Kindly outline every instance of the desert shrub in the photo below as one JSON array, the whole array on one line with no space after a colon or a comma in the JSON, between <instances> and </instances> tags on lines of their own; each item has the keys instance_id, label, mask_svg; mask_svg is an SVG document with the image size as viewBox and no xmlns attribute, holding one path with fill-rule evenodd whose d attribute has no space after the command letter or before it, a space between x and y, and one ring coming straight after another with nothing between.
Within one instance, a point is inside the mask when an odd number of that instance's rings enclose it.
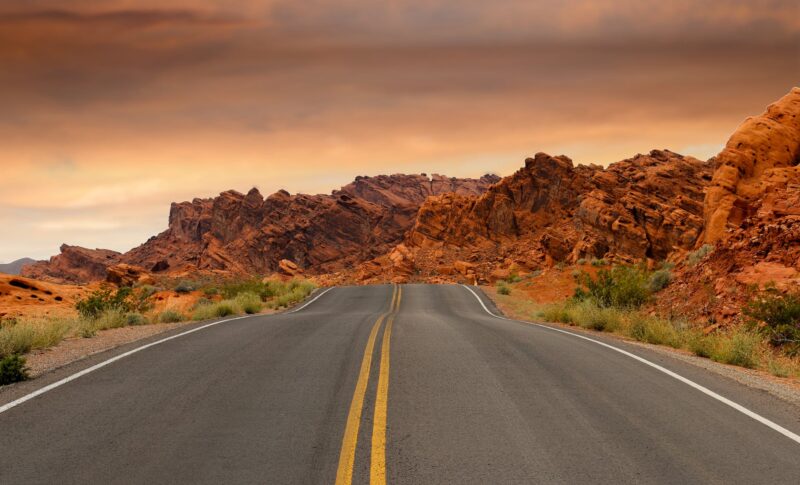
<instances>
[{"instance_id":1,"label":"desert shrub","mask_svg":"<svg viewBox=\"0 0 800 485\"><path fill-rule=\"evenodd\" d=\"M800 296L793 294L782 295L776 289L769 287L764 294L749 301L743 309L744 314L758 322L763 322L760 331L767 336L771 345L783 348L789 355L796 355L800 353Z\"/></svg>"},{"instance_id":2,"label":"desert shrub","mask_svg":"<svg viewBox=\"0 0 800 485\"><path fill-rule=\"evenodd\" d=\"M144 325L148 323L148 320L142 314L133 312L134 313L129 313L125 315L126 321L126 325L133 326Z\"/></svg>"},{"instance_id":3,"label":"desert shrub","mask_svg":"<svg viewBox=\"0 0 800 485\"><path fill-rule=\"evenodd\" d=\"M158 319L159 323L175 323L180 322L184 320L184 316L180 313L174 310L165 310L159 314Z\"/></svg>"},{"instance_id":4,"label":"desert shrub","mask_svg":"<svg viewBox=\"0 0 800 485\"><path fill-rule=\"evenodd\" d=\"M623 315L621 311L615 308L601 307L589 300L585 300L577 303L568 309L569 314L569 318L573 323L582 327L600 331L614 331L622 326Z\"/></svg>"},{"instance_id":5,"label":"desert shrub","mask_svg":"<svg viewBox=\"0 0 800 485\"><path fill-rule=\"evenodd\" d=\"M516 283L521 281L522 279L517 272L511 272L507 278L506 277L506 281L509 283Z\"/></svg>"},{"instance_id":6,"label":"desert shrub","mask_svg":"<svg viewBox=\"0 0 800 485\"><path fill-rule=\"evenodd\" d=\"M638 317L633 319L628 330L629 336L639 341L659 345L667 345L675 347L680 346L681 340L679 333L670 321L644 315L638 315Z\"/></svg>"},{"instance_id":7,"label":"desert shrub","mask_svg":"<svg viewBox=\"0 0 800 485\"><path fill-rule=\"evenodd\" d=\"M685 347L691 352L700 357L709 358L714 354L716 350L718 337L714 335L705 335L701 330L691 330L686 332L685 339Z\"/></svg>"},{"instance_id":8,"label":"desert shrub","mask_svg":"<svg viewBox=\"0 0 800 485\"><path fill-rule=\"evenodd\" d=\"M571 319L571 315L569 311L570 303L553 303L542 307L536 315L546 321L553 322L557 322L571 324L575 323Z\"/></svg>"},{"instance_id":9,"label":"desert shrub","mask_svg":"<svg viewBox=\"0 0 800 485\"><path fill-rule=\"evenodd\" d=\"M220 302L213 306L214 308L214 316L219 317L224 317L237 314L238 312L237 306L235 302L231 300L225 300Z\"/></svg>"},{"instance_id":10,"label":"desert shrub","mask_svg":"<svg viewBox=\"0 0 800 485\"><path fill-rule=\"evenodd\" d=\"M241 293L235 298L235 302L238 307L243 311L248 314L254 314L259 313L262 309L263 305L261 299L257 294L253 293Z\"/></svg>"},{"instance_id":11,"label":"desert shrub","mask_svg":"<svg viewBox=\"0 0 800 485\"><path fill-rule=\"evenodd\" d=\"M196 321L202 320L206 320L211 319L216 317L216 304L210 303L211 304L199 305L195 306L192 313L191 318Z\"/></svg>"},{"instance_id":12,"label":"desert shrub","mask_svg":"<svg viewBox=\"0 0 800 485\"><path fill-rule=\"evenodd\" d=\"M211 286L213 287L207 287L203 289L204 296L207 298L210 298L219 294L219 289L216 287Z\"/></svg>"},{"instance_id":13,"label":"desert shrub","mask_svg":"<svg viewBox=\"0 0 800 485\"><path fill-rule=\"evenodd\" d=\"M0 332L0 356L5 356L13 354L22 354L27 352L32 349L35 338L34 330L32 326L20 323L12 327L3 328Z\"/></svg>"},{"instance_id":14,"label":"desert shrub","mask_svg":"<svg viewBox=\"0 0 800 485\"><path fill-rule=\"evenodd\" d=\"M175 286L174 291L178 293L189 293L195 291L199 288L199 284L195 282L186 280L182 280Z\"/></svg>"},{"instance_id":15,"label":"desert shrub","mask_svg":"<svg viewBox=\"0 0 800 485\"><path fill-rule=\"evenodd\" d=\"M25 358L17 354L11 354L4 357L0 358L0 385L5 385L26 380L28 377Z\"/></svg>"},{"instance_id":16,"label":"desert shrub","mask_svg":"<svg viewBox=\"0 0 800 485\"><path fill-rule=\"evenodd\" d=\"M791 372L790 367L786 365L780 360L772 357L768 360L767 367L771 374L777 377L785 378L791 376Z\"/></svg>"},{"instance_id":17,"label":"desert shrub","mask_svg":"<svg viewBox=\"0 0 800 485\"><path fill-rule=\"evenodd\" d=\"M76 308L82 317L89 318L95 318L104 312L111 309L116 309L125 312L134 310L134 302L133 289L129 287L123 287L114 291L109 288L102 288L95 291L85 298L77 302Z\"/></svg>"},{"instance_id":18,"label":"desert shrub","mask_svg":"<svg viewBox=\"0 0 800 485\"><path fill-rule=\"evenodd\" d=\"M695 266L714 250L714 246L710 244L705 244L695 251L688 254L685 259L686 263L690 266Z\"/></svg>"},{"instance_id":19,"label":"desert shrub","mask_svg":"<svg viewBox=\"0 0 800 485\"><path fill-rule=\"evenodd\" d=\"M72 323L69 319L59 318L32 317L32 318L21 319L14 325L0 328L0 356L15 354L23 354L31 350L50 347L60 342L72 328Z\"/></svg>"},{"instance_id":20,"label":"desert shrub","mask_svg":"<svg viewBox=\"0 0 800 485\"><path fill-rule=\"evenodd\" d=\"M638 267L616 266L610 270L606 269L599 270L595 278L583 271L579 278L581 285L576 289L575 298L579 300L590 299L600 306L607 307L638 308L648 300L650 295L647 273Z\"/></svg>"},{"instance_id":21,"label":"desert shrub","mask_svg":"<svg viewBox=\"0 0 800 485\"><path fill-rule=\"evenodd\" d=\"M225 283L220 289L220 292L225 299L234 299L238 294L248 293L257 294L263 301L275 295L278 291L280 287L284 286L284 283L277 281L269 281L265 282L258 279L248 279L250 280L233 281Z\"/></svg>"},{"instance_id":22,"label":"desert shrub","mask_svg":"<svg viewBox=\"0 0 800 485\"><path fill-rule=\"evenodd\" d=\"M192 310L194 310L200 307L204 306L213 305L214 303L213 301L207 298L204 297L200 297L195 303L192 308Z\"/></svg>"},{"instance_id":23,"label":"desert shrub","mask_svg":"<svg viewBox=\"0 0 800 485\"><path fill-rule=\"evenodd\" d=\"M138 288L138 296L142 299L146 299L155 294L158 290L158 288L152 285L143 285Z\"/></svg>"},{"instance_id":24,"label":"desert shrub","mask_svg":"<svg viewBox=\"0 0 800 485\"><path fill-rule=\"evenodd\" d=\"M508 286L505 281L499 281L496 286L497 290L497 293L503 295L508 295L511 293L511 289Z\"/></svg>"},{"instance_id":25,"label":"desert shrub","mask_svg":"<svg viewBox=\"0 0 800 485\"><path fill-rule=\"evenodd\" d=\"M598 267L607 265L607 261L604 259L600 259L592 258L590 262L591 266Z\"/></svg>"},{"instance_id":26,"label":"desert shrub","mask_svg":"<svg viewBox=\"0 0 800 485\"><path fill-rule=\"evenodd\" d=\"M112 309L106 310L95 319L97 329L100 330L123 327L127 325L127 312L113 307Z\"/></svg>"},{"instance_id":27,"label":"desert shrub","mask_svg":"<svg viewBox=\"0 0 800 485\"><path fill-rule=\"evenodd\" d=\"M756 333L743 328L739 328L730 332L723 337L718 339L715 347L712 353L711 358L716 361L748 368L754 368L758 363L758 355L759 347L762 342L761 337Z\"/></svg>"},{"instance_id":28,"label":"desert shrub","mask_svg":"<svg viewBox=\"0 0 800 485\"><path fill-rule=\"evenodd\" d=\"M651 293L655 293L667 287L671 283L672 279L672 274L669 269L661 269L652 273L649 278L648 284L648 288Z\"/></svg>"},{"instance_id":29,"label":"desert shrub","mask_svg":"<svg viewBox=\"0 0 800 485\"><path fill-rule=\"evenodd\" d=\"M581 258L576 261L577 266L578 265L584 265L586 264L586 260L585 258Z\"/></svg>"}]
</instances>

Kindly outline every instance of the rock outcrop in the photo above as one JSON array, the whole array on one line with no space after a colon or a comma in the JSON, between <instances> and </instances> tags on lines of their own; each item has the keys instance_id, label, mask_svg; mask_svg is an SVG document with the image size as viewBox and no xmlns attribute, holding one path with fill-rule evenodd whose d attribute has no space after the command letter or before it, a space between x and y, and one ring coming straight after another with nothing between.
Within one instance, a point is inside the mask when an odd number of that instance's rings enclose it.
<instances>
[{"instance_id":1,"label":"rock outcrop","mask_svg":"<svg viewBox=\"0 0 800 485\"><path fill-rule=\"evenodd\" d=\"M607 169L597 166L574 166L570 158L540 153L526 161L524 167L478 196L447 194L431 197L422 205L413 228L404 241L405 253L400 271L394 270L400 265L379 260L368 265L382 272L389 270L392 278L413 273L429 279L453 275L455 279L486 281L512 267L528 270L548 266L560 261L574 262L582 258L605 258L623 262L667 259L694 247L703 230L703 207L704 189L712 177L712 164L668 151L655 151L610 165ZM377 277L364 266L358 276L367 280Z\"/></svg>"},{"instance_id":2,"label":"rock outcrop","mask_svg":"<svg viewBox=\"0 0 800 485\"><path fill-rule=\"evenodd\" d=\"M154 273L189 273L199 271L220 271L236 274L265 274L279 271L285 274L316 274L342 270L386 253L403 239L403 235L413 226L418 209L427 197L450 192L467 195L477 195L499 180L497 176L487 175L479 179L461 179L422 174L361 177L329 195L292 195L282 190L264 198L256 188L245 194L230 190L217 197L171 204L168 229L125 254L64 246L60 255L30 267L27 274L33 277L45 276L59 281L89 281L107 279L107 267L122 263L137 266Z\"/></svg>"},{"instance_id":3,"label":"rock outcrop","mask_svg":"<svg viewBox=\"0 0 800 485\"><path fill-rule=\"evenodd\" d=\"M800 99L800 88L794 87L790 93L768 107L766 113L746 119L729 140L723 151L713 159L716 169L705 200L705 242L713 243L726 239L726 232L737 230L749 218L753 217L765 201L769 205L776 200L774 196L765 200L763 196L778 191L784 191L788 188L800 184Z\"/></svg>"},{"instance_id":4,"label":"rock outcrop","mask_svg":"<svg viewBox=\"0 0 800 485\"><path fill-rule=\"evenodd\" d=\"M659 304L699 320L705 319L714 324L738 318L741 307L755 288L770 284L783 291L800 291L800 165L800 88L794 88L791 92L767 108L765 114L747 119L730 138L722 152L712 159L716 169L705 199L705 222L704 243L713 245L714 249L700 264L678 268L675 282L659 295Z\"/></svg>"},{"instance_id":5,"label":"rock outcrop","mask_svg":"<svg viewBox=\"0 0 800 485\"><path fill-rule=\"evenodd\" d=\"M60 254L51 257L49 261L42 261L25 266L21 269L21 275L40 280L61 283L83 283L91 281L103 281L107 275L107 268L119 262L122 255L115 251L104 249L89 249L76 246L70 246L65 244L60 247Z\"/></svg>"}]
</instances>

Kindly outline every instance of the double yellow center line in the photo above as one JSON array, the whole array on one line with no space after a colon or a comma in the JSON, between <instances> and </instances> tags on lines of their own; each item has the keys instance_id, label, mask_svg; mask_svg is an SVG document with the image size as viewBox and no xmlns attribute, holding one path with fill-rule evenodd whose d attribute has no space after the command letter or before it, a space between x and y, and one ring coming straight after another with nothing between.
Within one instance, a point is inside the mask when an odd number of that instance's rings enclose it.
<instances>
[{"instance_id":1,"label":"double yellow center line","mask_svg":"<svg viewBox=\"0 0 800 485\"><path fill-rule=\"evenodd\" d=\"M365 396L369 379L375 342L382 323L387 321L382 340L380 365L374 410L370 467L370 484L375 485L386 484L386 465L385 456L390 354L390 340L393 323L400 306L402 295L402 288L394 285L390 310L379 317L373 326L368 339L348 416L337 470L336 485L351 485L359 430Z\"/></svg>"}]
</instances>

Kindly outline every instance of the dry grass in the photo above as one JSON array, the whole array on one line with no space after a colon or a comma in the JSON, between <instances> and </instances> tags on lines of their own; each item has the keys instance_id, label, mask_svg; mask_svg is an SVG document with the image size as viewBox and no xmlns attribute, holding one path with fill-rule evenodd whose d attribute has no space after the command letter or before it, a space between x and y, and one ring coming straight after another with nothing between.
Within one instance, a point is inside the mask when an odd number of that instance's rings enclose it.
<instances>
[{"instance_id":1,"label":"dry grass","mask_svg":"<svg viewBox=\"0 0 800 485\"><path fill-rule=\"evenodd\" d=\"M597 331L610 332L642 342L686 350L698 356L708 358L721 363L764 370L778 377L800 377L800 359L787 356L772 348L761 334L740 326L705 334L682 319L672 320L655 317L633 309L605 308L588 301L570 301L539 306L527 299L513 296L495 295L498 302L519 318L529 320L541 320L567 324Z\"/></svg>"}]
</instances>

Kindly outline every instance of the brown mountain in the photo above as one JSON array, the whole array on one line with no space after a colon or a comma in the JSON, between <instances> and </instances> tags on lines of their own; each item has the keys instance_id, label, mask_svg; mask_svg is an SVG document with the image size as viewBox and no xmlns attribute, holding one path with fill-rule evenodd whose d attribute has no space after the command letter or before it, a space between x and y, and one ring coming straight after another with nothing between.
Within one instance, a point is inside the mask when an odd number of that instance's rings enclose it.
<instances>
[{"instance_id":1,"label":"brown mountain","mask_svg":"<svg viewBox=\"0 0 800 485\"><path fill-rule=\"evenodd\" d=\"M462 195L477 195L499 180L497 176L487 175L479 179L450 178L439 175L397 175L360 178L329 195L291 195L285 191L276 192L265 199L256 188L245 194L234 191L223 192L219 197L171 204L168 229L126 254L62 245L62 252L48 261L29 266L25 270L26 276L61 281L87 281L105 278L109 266L121 264L134 265L153 272L220 271L244 274L269 273L278 270L281 260L289 260L311 273L337 271L383 254L402 240L404 233L412 227L419 207L427 197L451 192ZM130 267L124 273L136 273Z\"/></svg>"}]
</instances>

